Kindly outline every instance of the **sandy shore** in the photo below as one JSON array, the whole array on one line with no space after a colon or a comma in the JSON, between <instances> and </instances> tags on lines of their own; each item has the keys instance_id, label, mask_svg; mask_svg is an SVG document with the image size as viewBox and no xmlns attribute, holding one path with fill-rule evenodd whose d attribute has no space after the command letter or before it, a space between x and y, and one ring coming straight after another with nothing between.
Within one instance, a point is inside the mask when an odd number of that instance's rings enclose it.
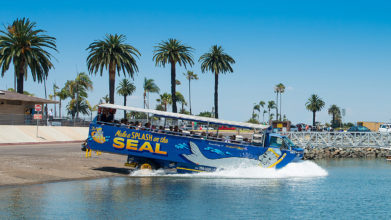
<instances>
[{"instance_id":1,"label":"sandy shore","mask_svg":"<svg viewBox=\"0 0 391 220\"><path fill-rule=\"evenodd\" d=\"M85 152L81 151L80 143L73 144L46 144L24 145L11 145L0 146L0 186L31 184L78 179L85 179L98 178L110 176L121 176L128 175L128 170L124 165L127 156L108 154L104 154L98 156L93 152L91 158L85 158Z\"/></svg>"}]
</instances>

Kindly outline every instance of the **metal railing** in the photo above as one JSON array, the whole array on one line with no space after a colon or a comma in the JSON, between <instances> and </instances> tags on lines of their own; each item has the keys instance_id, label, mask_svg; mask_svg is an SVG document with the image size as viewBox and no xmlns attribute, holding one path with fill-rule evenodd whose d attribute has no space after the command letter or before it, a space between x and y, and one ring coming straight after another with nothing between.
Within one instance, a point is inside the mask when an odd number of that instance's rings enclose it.
<instances>
[{"instance_id":1,"label":"metal railing","mask_svg":"<svg viewBox=\"0 0 391 220\"><path fill-rule=\"evenodd\" d=\"M44 126L70 126L85 127L89 126L91 118L80 118L73 120L71 118L67 117L57 118L53 118L53 120L48 120L47 116L43 115L41 120L35 120L32 115L16 114L0 114L0 125L35 125Z\"/></svg>"},{"instance_id":2,"label":"metal railing","mask_svg":"<svg viewBox=\"0 0 391 220\"><path fill-rule=\"evenodd\" d=\"M391 133L371 132L280 132L280 134L285 135L290 139L296 144L301 147L315 147L319 148L330 147L364 147L387 148L391 148Z\"/></svg>"}]
</instances>

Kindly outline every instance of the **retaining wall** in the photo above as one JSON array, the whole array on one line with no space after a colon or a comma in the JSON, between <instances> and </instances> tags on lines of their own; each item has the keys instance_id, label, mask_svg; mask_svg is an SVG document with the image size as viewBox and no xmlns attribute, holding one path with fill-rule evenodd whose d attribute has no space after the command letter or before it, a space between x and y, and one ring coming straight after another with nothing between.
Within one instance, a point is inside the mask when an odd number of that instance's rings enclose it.
<instances>
[{"instance_id":1,"label":"retaining wall","mask_svg":"<svg viewBox=\"0 0 391 220\"><path fill-rule=\"evenodd\" d=\"M66 142L81 141L85 140L88 136L88 127L73 127L51 126L38 126L38 138L37 135L37 126L13 125L0 125L0 144L11 143L23 143L46 142Z\"/></svg>"}]
</instances>

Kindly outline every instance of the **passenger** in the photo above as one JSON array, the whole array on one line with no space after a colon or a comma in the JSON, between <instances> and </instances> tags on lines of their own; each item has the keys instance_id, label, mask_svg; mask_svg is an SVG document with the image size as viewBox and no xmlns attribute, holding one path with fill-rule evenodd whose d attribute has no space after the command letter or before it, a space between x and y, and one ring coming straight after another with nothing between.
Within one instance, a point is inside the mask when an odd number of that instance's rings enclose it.
<instances>
[{"instance_id":1,"label":"passenger","mask_svg":"<svg viewBox=\"0 0 391 220\"><path fill-rule=\"evenodd\" d=\"M203 139L207 139L206 134L207 133L203 132L201 134L201 138Z\"/></svg>"},{"instance_id":2,"label":"passenger","mask_svg":"<svg viewBox=\"0 0 391 220\"><path fill-rule=\"evenodd\" d=\"M163 126L159 126L158 133L164 133L164 127Z\"/></svg>"},{"instance_id":3,"label":"passenger","mask_svg":"<svg viewBox=\"0 0 391 220\"><path fill-rule=\"evenodd\" d=\"M107 122L112 123L114 122L114 115L110 112L108 112L107 117Z\"/></svg>"}]
</instances>

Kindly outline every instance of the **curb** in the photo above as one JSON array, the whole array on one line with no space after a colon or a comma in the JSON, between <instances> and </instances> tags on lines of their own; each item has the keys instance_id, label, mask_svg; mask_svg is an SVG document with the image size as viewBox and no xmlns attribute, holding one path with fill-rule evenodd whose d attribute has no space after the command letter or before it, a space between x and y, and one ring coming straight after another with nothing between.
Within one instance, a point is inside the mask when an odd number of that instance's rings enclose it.
<instances>
[{"instance_id":1,"label":"curb","mask_svg":"<svg viewBox=\"0 0 391 220\"><path fill-rule=\"evenodd\" d=\"M10 143L0 143L0 146L11 145L29 145L46 144L58 144L75 143L81 143L85 141L83 140L76 140L74 141L59 141L43 142L26 142Z\"/></svg>"}]
</instances>

